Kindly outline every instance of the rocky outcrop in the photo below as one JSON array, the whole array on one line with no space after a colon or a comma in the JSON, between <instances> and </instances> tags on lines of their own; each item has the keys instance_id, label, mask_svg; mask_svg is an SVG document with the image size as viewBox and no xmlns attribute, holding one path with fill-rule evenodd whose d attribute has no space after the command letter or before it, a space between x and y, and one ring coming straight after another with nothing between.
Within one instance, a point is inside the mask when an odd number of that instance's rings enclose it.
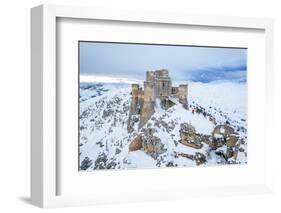
<instances>
[{"instance_id":1,"label":"rocky outcrop","mask_svg":"<svg viewBox=\"0 0 281 213\"><path fill-rule=\"evenodd\" d=\"M184 134L188 133L193 134L191 133L196 133L195 127L194 127L191 125L187 123L182 123L180 126L180 133L181 135Z\"/></svg>"},{"instance_id":2,"label":"rocky outcrop","mask_svg":"<svg viewBox=\"0 0 281 213\"><path fill-rule=\"evenodd\" d=\"M152 135L155 133L155 129L151 128L147 128L149 129L142 130L144 131L139 135L133 139L129 146L129 151L131 151L142 150L155 159L157 159L159 155L160 155L167 151L164 144L161 143L161 139L156 136Z\"/></svg>"},{"instance_id":3,"label":"rocky outcrop","mask_svg":"<svg viewBox=\"0 0 281 213\"><path fill-rule=\"evenodd\" d=\"M134 151L142 149L143 145L142 147L142 138L139 136L137 136L137 137L133 139L134 140L130 143L129 148L130 153L132 151Z\"/></svg>"},{"instance_id":4,"label":"rocky outcrop","mask_svg":"<svg viewBox=\"0 0 281 213\"><path fill-rule=\"evenodd\" d=\"M81 163L80 168L82 170L86 170L93 164L92 160L88 157L85 157Z\"/></svg>"},{"instance_id":5,"label":"rocky outcrop","mask_svg":"<svg viewBox=\"0 0 281 213\"><path fill-rule=\"evenodd\" d=\"M108 158L107 154L103 152L104 153L100 153L97 158L94 165L94 169L100 169L98 170L107 169L114 169L118 166L119 162L117 164L116 159L115 157L111 158Z\"/></svg>"},{"instance_id":6,"label":"rocky outcrop","mask_svg":"<svg viewBox=\"0 0 281 213\"><path fill-rule=\"evenodd\" d=\"M200 165L206 163L206 156L203 154L199 152L197 152L193 155L184 153L179 153L178 156L184 157L196 162L196 165Z\"/></svg>"},{"instance_id":7,"label":"rocky outcrop","mask_svg":"<svg viewBox=\"0 0 281 213\"><path fill-rule=\"evenodd\" d=\"M150 136L152 137L143 138L143 150L148 154L155 159L158 158L159 155L164 153L166 150L164 146L165 145L161 143L161 139L155 136Z\"/></svg>"}]
</instances>

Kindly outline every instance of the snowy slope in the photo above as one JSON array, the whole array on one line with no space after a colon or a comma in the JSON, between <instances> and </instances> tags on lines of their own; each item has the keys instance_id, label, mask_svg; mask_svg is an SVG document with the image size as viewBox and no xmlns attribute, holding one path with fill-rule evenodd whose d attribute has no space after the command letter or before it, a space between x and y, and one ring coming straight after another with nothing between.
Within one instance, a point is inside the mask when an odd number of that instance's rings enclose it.
<instances>
[{"instance_id":1,"label":"snowy slope","mask_svg":"<svg viewBox=\"0 0 281 213\"><path fill-rule=\"evenodd\" d=\"M241 121L242 118L246 120L247 116L247 88L246 84L242 83L224 82L214 82L210 83L192 82L189 85L189 97L191 102L197 103L207 109L215 116L220 113L220 111L230 119L242 125L245 125L245 122ZM217 116L218 119L221 116Z\"/></svg>"},{"instance_id":2,"label":"snowy slope","mask_svg":"<svg viewBox=\"0 0 281 213\"><path fill-rule=\"evenodd\" d=\"M181 123L188 123L195 127L197 133L210 135L216 125L202 114L194 113L190 110L183 108L181 104L177 104L166 111L161 108L160 104L156 100L155 108L155 112L151 118L141 130L136 124L132 133L128 133L127 128L131 95L130 94L131 86L127 84L81 84L80 89L80 166L82 170L111 169L144 168L151 168L171 166L196 166L195 161L188 159L177 154L182 153L193 155L200 153L204 154L207 158L206 165L214 165L223 163L220 158L210 148L206 143L201 149L197 149L186 146L178 142L180 138L179 132ZM206 84L190 82L189 89L188 100L191 108L196 107L202 107L215 118L218 124L228 122L235 128L244 128L245 131L240 131L239 134L246 142L246 88L245 84L227 83L210 83ZM141 150L129 152L129 144L136 136L142 133L144 129L157 126L154 136L158 137L164 145L164 152L155 157L153 157ZM240 146L242 151L238 156L238 163L246 163L247 142Z\"/></svg>"}]
</instances>

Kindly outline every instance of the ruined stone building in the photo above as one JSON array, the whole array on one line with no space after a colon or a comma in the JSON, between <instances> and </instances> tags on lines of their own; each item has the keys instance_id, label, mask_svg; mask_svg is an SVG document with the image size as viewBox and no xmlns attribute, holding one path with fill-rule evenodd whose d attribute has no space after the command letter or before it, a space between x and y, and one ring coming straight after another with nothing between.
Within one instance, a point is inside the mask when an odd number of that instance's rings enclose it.
<instances>
[{"instance_id":1,"label":"ruined stone building","mask_svg":"<svg viewBox=\"0 0 281 213\"><path fill-rule=\"evenodd\" d=\"M186 109L188 106L187 101L188 89L188 85L186 84L179 85L178 87L172 86L172 82L167 69L161 69L163 70L149 71L146 74L146 79L144 82L144 88L142 89L139 84L132 84L132 94L130 112L129 118L130 117L135 114L140 114L140 126L142 126L149 120L151 116L154 112L154 108L157 100L158 99L162 108L167 109L172 106L178 102L182 104ZM131 124L132 123L128 122L128 129Z\"/></svg>"}]
</instances>

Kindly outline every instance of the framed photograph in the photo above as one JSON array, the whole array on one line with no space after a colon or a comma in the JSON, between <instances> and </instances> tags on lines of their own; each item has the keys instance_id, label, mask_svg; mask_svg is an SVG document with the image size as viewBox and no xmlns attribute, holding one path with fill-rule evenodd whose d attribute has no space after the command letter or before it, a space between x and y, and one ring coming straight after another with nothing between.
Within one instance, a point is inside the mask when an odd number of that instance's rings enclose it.
<instances>
[{"instance_id":1,"label":"framed photograph","mask_svg":"<svg viewBox=\"0 0 281 213\"><path fill-rule=\"evenodd\" d=\"M166 14L135 11L102 10L93 8L44 5L31 9L32 98L31 191L32 203L41 207L52 207L124 202L137 202L149 200L181 199L190 197L236 195L271 192L271 177L270 151L272 118L273 38L273 20L267 19L207 16L198 16L183 14Z\"/></svg>"},{"instance_id":2,"label":"framed photograph","mask_svg":"<svg viewBox=\"0 0 281 213\"><path fill-rule=\"evenodd\" d=\"M176 45L169 45L79 41L79 158L79 171L86 171L121 169L137 169L171 167L182 167L206 165L247 164L247 48L234 47L211 47Z\"/></svg>"}]
</instances>

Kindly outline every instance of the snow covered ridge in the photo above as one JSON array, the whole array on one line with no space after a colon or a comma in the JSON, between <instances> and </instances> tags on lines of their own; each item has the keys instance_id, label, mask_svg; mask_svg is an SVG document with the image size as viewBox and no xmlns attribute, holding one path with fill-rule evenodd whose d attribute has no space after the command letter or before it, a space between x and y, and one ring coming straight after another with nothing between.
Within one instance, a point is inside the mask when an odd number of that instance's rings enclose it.
<instances>
[{"instance_id":1,"label":"snow covered ridge","mask_svg":"<svg viewBox=\"0 0 281 213\"><path fill-rule=\"evenodd\" d=\"M138 115L133 116L134 124L132 132L128 132L127 128L131 101L131 84L114 84L80 83L80 141L79 148L80 170L92 171L106 169L128 169L195 166L231 164L247 164L247 84L229 82L201 83L189 82L188 109L184 108L181 104L176 104L166 110L162 108L160 104L155 103L155 112L146 124L140 128L139 123L140 119Z\"/></svg>"}]
</instances>

